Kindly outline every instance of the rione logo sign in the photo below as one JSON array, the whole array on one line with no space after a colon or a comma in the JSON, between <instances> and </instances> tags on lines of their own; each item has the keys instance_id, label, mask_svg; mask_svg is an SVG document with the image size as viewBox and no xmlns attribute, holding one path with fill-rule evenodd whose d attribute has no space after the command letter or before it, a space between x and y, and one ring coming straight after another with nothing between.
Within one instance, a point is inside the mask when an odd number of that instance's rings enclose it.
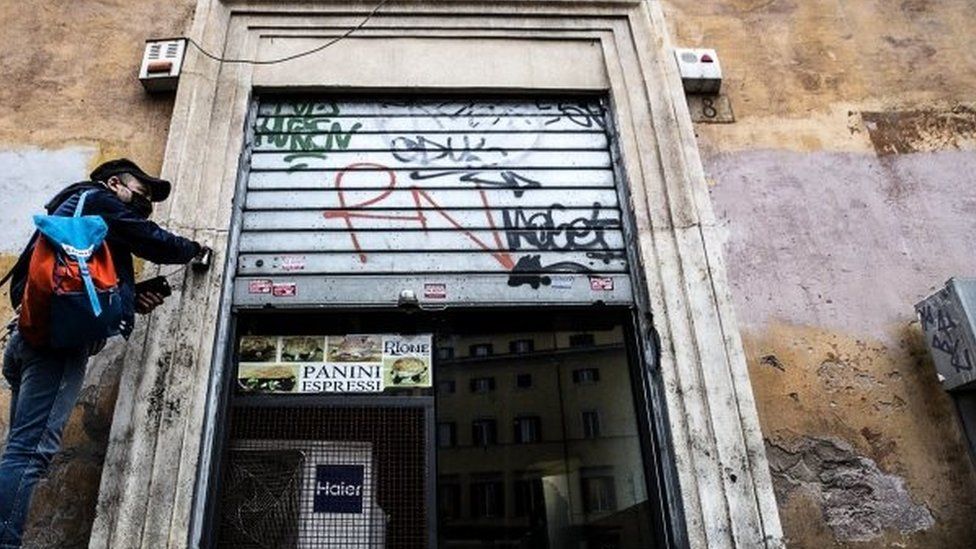
<instances>
[{"instance_id":1,"label":"rione logo sign","mask_svg":"<svg viewBox=\"0 0 976 549\"><path fill-rule=\"evenodd\" d=\"M363 510L364 465L316 465L316 486L313 509L314 513L330 513L361 514Z\"/></svg>"}]
</instances>

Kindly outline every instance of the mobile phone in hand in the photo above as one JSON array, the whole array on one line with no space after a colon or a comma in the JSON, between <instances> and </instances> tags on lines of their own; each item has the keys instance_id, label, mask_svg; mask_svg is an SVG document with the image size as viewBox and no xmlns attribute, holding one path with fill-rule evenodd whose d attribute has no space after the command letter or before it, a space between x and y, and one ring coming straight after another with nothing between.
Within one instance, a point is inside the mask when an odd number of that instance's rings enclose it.
<instances>
[{"instance_id":1,"label":"mobile phone in hand","mask_svg":"<svg viewBox=\"0 0 976 549\"><path fill-rule=\"evenodd\" d=\"M172 292L171 288L167 280L164 276L158 276L153 278L136 283L135 288L136 295L148 292L152 292L160 295L165 298L170 296Z\"/></svg>"}]
</instances>

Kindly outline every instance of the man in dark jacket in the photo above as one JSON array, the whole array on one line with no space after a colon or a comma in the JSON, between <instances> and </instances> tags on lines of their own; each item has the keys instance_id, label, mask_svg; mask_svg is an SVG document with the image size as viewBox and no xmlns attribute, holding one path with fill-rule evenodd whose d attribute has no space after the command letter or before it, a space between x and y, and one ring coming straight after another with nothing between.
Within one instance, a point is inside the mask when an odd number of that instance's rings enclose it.
<instances>
[{"instance_id":1,"label":"man in dark jacket","mask_svg":"<svg viewBox=\"0 0 976 549\"><path fill-rule=\"evenodd\" d=\"M11 388L10 428L0 467L0 549L20 548L24 524L34 486L58 450L64 425L78 397L89 356L100 350L105 342L95 342L82 348L59 350L32 348L14 328L6 347L3 363L3 374ZM148 219L152 212L152 203L167 199L172 185L167 181L150 176L128 159L120 159L104 163L92 172L90 181L73 184L58 194L45 207L50 215L72 215L83 191L92 190L86 199L83 214L102 216L108 227L107 241L118 278L118 286L123 306L121 333L126 338L132 331L135 313L147 314L163 302L163 296L153 292L136 293L132 254L158 264L185 264L207 251L198 243L170 233ZM23 295L30 256L37 236L36 232L12 271L10 295L13 307L19 306Z\"/></svg>"}]
</instances>

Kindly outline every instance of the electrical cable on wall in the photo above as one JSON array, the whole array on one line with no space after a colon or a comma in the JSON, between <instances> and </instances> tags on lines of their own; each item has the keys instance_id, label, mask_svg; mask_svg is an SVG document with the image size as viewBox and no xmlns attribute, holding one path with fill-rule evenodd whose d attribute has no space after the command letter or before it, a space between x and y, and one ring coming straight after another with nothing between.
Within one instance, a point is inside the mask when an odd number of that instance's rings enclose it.
<instances>
[{"instance_id":1,"label":"electrical cable on wall","mask_svg":"<svg viewBox=\"0 0 976 549\"><path fill-rule=\"evenodd\" d=\"M198 51L206 57L221 63L261 65L270 65L288 61L316 53L323 50L348 37L363 28L370 20L389 0L383 0L376 5L358 25L350 28L341 35L332 39L320 46L306 51L272 60L232 59L224 58L211 53L206 50L191 37L186 38L187 42L197 49Z\"/></svg>"}]
</instances>

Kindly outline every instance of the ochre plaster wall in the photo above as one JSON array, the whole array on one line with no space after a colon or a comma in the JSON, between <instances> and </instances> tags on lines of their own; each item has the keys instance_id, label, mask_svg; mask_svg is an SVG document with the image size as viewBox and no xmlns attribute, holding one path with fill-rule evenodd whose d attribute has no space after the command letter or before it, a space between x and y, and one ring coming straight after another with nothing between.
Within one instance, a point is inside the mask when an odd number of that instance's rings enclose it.
<instances>
[{"instance_id":1,"label":"ochre plaster wall","mask_svg":"<svg viewBox=\"0 0 976 549\"><path fill-rule=\"evenodd\" d=\"M173 101L172 95L149 97L136 78L146 38L182 35L188 26L195 2L180 0L163 5L139 0L57 2L49 0L34 2L1 0L0 15L5 30L0 35L0 197L0 272L5 273L30 234L30 215L40 211L44 202L61 186L85 178L90 169L102 161L119 155L131 158L148 171L159 173ZM63 450L37 490L28 529L27 547L45 548L87 547L117 390L122 345L116 342L90 363L80 400L65 431ZM5 383L0 382L0 434L6 434L9 396ZM0 319L11 317L6 288L0 294Z\"/></svg>"},{"instance_id":2,"label":"ochre plaster wall","mask_svg":"<svg viewBox=\"0 0 976 549\"><path fill-rule=\"evenodd\" d=\"M953 276L976 275L976 262L971 243L976 227L976 113L972 91L976 85L972 3L966 0L845 1L755 0L700 1L666 0L666 12L676 45L717 48L725 74L724 90L736 114L735 124L700 124L696 127L717 216L727 229L726 259L786 535L791 547L976 547L976 478L951 401L938 384L912 306Z\"/></svg>"}]
</instances>

